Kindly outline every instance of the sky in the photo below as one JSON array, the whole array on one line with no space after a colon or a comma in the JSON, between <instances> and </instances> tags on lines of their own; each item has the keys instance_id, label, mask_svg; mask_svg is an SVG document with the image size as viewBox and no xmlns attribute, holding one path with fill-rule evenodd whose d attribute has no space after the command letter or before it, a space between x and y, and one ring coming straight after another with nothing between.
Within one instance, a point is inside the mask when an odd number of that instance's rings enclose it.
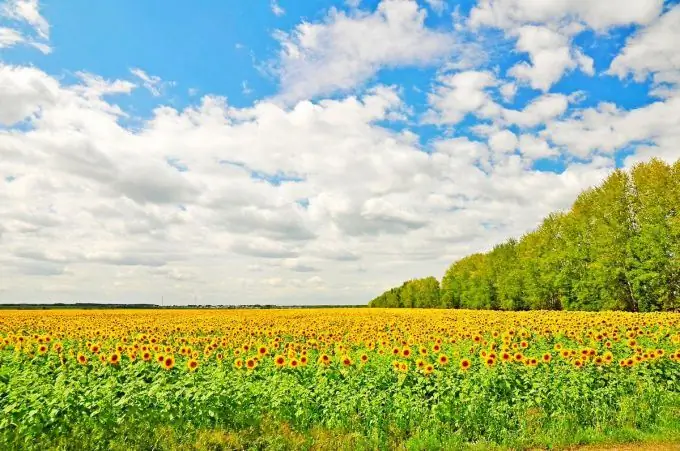
<instances>
[{"instance_id":1,"label":"sky","mask_svg":"<svg viewBox=\"0 0 680 451\"><path fill-rule=\"evenodd\" d=\"M454 260L533 230L549 212L567 209L582 190L599 184L611 171L656 157L672 163L680 156L680 8L677 1L647 0L338 0L162 1L0 0L0 302L145 302L173 304L362 304L403 280L433 275L440 278Z\"/></svg>"}]
</instances>

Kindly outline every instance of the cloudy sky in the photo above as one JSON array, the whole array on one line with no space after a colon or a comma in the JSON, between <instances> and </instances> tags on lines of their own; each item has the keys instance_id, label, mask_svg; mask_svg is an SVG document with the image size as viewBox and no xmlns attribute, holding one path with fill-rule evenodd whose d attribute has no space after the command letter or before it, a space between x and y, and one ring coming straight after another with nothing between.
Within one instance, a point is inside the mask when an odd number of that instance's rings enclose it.
<instances>
[{"instance_id":1,"label":"cloudy sky","mask_svg":"<svg viewBox=\"0 0 680 451\"><path fill-rule=\"evenodd\" d=\"M208 303L359 304L408 278L442 274L451 261L532 229L551 211L568 208L581 189L597 184L614 169L656 156L670 162L680 157L680 5L664 0L316 0L182 1L0 0L0 301L110 301L127 302Z\"/></svg>"}]
</instances>

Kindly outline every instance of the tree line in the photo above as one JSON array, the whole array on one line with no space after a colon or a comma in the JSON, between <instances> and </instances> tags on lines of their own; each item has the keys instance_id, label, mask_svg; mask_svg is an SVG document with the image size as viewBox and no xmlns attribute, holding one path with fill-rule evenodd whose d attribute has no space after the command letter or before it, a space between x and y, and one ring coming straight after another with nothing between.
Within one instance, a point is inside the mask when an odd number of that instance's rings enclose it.
<instances>
[{"instance_id":1,"label":"tree line","mask_svg":"<svg viewBox=\"0 0 680 451\"><path fill-rule=\"evenodd\" d=\"M671 165L654 158L649 162L636 164L630 171L615 170L601 185L582 192L569 211L550 214L537 229L517 239L511 239L494 247L490 252L473 254L455 262L449 267L440 283L433 277L411 280L378 296L368 304L372 307L426 307L513 310L548 309L581 310L674 311L680 308L680 160Z\"/></svg>"}]
</instances>

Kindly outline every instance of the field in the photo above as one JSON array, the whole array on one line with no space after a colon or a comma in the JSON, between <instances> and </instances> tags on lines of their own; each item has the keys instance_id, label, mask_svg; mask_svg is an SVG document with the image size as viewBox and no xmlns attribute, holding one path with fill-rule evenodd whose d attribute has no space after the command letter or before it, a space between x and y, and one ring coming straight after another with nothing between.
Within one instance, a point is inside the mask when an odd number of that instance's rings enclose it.
<instances>
[{"instance_id":1,"label":"field","mask_svg":"<svg viewBox=\"0 0 680 451\"><path fill-rule=\"evenodd\" d=\"M0 311L0 449L434 449L519 449L630 442L669 446L680 443L680 314L662 313L491 312L486 311L440 310L323 309L319 310L178 310Z\"/></svg>"}]
</instances>

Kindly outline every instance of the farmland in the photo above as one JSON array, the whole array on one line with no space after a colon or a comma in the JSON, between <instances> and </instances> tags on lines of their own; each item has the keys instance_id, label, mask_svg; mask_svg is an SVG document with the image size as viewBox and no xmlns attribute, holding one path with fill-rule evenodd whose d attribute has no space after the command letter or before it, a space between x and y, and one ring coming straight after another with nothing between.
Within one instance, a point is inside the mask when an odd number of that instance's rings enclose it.
<instances>
[{"instance_id":1,"label":"farmland","mask_svg":"<svg viewBox=\"0 0 680 451\"><path fill-rule=\"evenodd\" d=\"M0 449L232 449L236 448L317 449L347 449L518 448L647 441L677 444L680 427L680 313L572 312L506 312L458 310L310 309L300 310L104 310L0 311Z\"/></svg>"}]
</instances>

